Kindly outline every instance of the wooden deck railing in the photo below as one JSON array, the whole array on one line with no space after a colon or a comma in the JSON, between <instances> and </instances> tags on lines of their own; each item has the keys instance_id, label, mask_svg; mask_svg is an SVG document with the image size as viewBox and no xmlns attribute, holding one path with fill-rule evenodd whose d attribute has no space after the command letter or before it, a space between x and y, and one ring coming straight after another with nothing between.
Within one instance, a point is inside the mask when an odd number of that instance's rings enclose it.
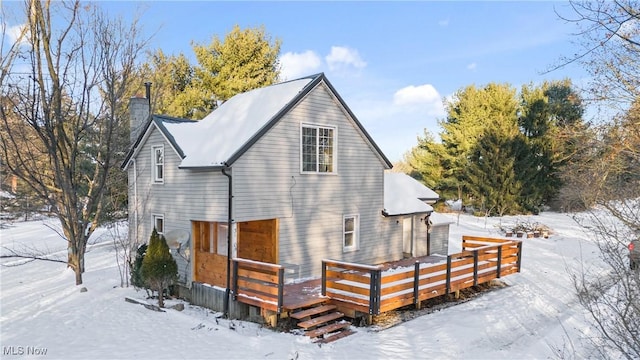
<instances>
[{"instance_id":1,"label":"wooden deck railing","mask_svg":"<svg viewBox=\"0 0 640 360\"><path fill-rule=\"evenodd\" d=\"M373 266L328 260L322 260L322 289L321 294L330 298L349 303L349 306L361 312L372 314L378 314L380 309L381 266Z\"/></svg>"},{"instance_id":2,"label":"wooden deck railing","mask_svg":"<svg viewBox=\"0 0 640 360\"><path fill-rule=\"evenodd\" d=\"M462 252L448 256L439 263L422 263L418 261L412 266L384 271L382 266L374 266L330 260L322 260L322 271L321 292L322 296L341 302L344 306L366 314L376 315L408 305L419 307L422 301L451 293L521 271L522 241L516 240L463 236ZM234 300L273 311L279 314L283 312L284 288L284 267L280 265L233 258L232 288Z\"/></svg>"},{"instance_id":3,"label":"wooden deck railing","mask_svg":"<svg viewBox=\"0 0 640 360\"><path fill-rule=\"evenodd\" d=\"M521 261L522 241L463 236L463 252L447 256L446 261L436 264L429 264L417 262L411 267L383 272L381 267L355 264L326 260L322 260L322 294L336 300L343 302L346 306L371 315L376 315L408 305L419 306L421 301L481 284L500 277L520 271Z\"/></svg>"},{"instance_id":4,"label":"wooden deck railing","mask_svg":"<svg viewBox=\"0 0 640 360\"><path fill-rule=\"evenodd\" d=\"M284 267L280 265L235 258L233 262L232 290L234 300L273 311L280 315L283 308L284 284Z\"/></svg>"}]
</instances>

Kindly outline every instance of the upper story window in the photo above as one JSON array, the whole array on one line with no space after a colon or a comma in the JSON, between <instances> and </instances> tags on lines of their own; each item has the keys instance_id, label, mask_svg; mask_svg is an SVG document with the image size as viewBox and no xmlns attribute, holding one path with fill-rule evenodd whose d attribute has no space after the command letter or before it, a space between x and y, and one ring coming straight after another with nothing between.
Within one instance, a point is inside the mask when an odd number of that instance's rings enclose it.
<instances>
[{"instance_id":1,"label":"upper story window","mask_svg":"<svg viewBox=\"0 0 640 360\"><path fill-rule=\"evenodd\" d=\"M153 177L153 181L157 183L163 183L164 179L164 148L163 144L158 146L153 146L152 149L153 169L152 167Z\"/></svg>"},{"instance_id":2,"label":"upper story window","mask_svg":"<svg viewBox=\"0 0 640 360\"><path fill-rule=\"evenodd\" d=\"M336 173L336 128L308 125L302 125L301 138L301 172L330 173Z\"/></svg>"},{"instance_id":3,"label":"upper story window","mask_svg":"<svg viewBox=\"0 0 640 360\"><path fill-rule=\"evenodd\" d=\"M345 252L358 250L359 244L359 215L345 215L343 218L343 251Z\"/></svg>"}]
</instances>

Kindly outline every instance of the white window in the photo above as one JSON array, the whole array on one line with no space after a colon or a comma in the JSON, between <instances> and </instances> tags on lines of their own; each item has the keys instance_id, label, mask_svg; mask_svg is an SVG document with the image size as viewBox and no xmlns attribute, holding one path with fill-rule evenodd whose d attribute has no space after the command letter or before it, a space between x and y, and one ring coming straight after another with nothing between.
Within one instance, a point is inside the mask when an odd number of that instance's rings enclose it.
<instances>
[{"instance_id":1,"label":"white window","mask_svg":"<svg viewBox=\"0 0 640 360\"><path fill-rule=\"evenodd\" d=\"M153 146L152 149L153 169L152 167L153 177L153 181L157 183L163 183L164 177L164 148L163 144L158 146Z\"/></svg>"},{"instance_id":2,"label":"white window","mask_svg":"<svg viewBox=\"0 0 640 360\"><path fill-rule=\"evenodd\" d=\"M218 255L227 256L228 246L227 247L228 237L228 227L227 223L217 223L217 251Z\"/></svg>"},{"instance_id":3,"label":"white window","mask_svg":"<svg viewBox=\"0 0 640 360\"><path fill-rule=\"evenodd\" d=\"M343 218L343 251L345 252L358 250L359 242L359 215L345 215Z\"/></svg>"},{"instance_id":4,"label":"white window","mask_svg":"<svg viewBox=\"0 0 640 360\"><path fill-rule=\"evenodd\" d=\"M153 226L156 230L159 235L162 235L164 232L164 216L160 214L153 214L152 217L152 224Z\"/></svg>"},{"instance_id":5,"label":"white window","mask_svg":"<svg viewBox=\"0 0 640 360\"><path fill-rule=\"evenodd\" d=\"M301 171L304 173L336 173L336 128L308 125L302 125L301 134Z\"/></svg>"}]
</instances>

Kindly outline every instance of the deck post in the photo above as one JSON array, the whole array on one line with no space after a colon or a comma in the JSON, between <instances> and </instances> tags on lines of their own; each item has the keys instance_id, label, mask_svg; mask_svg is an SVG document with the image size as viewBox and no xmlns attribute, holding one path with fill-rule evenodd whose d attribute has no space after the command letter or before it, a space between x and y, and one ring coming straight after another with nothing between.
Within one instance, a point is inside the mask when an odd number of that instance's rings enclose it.
<instances>
[{"instance_id":1,"label":"deck post","mask_svg":"<svg viewBox=\"0 0 640 360\"><path fill-rule=\"evenodd\" d=\"M326 296L326 284L327 280L326 275L326 269L327 265L325 261L324 260L320 263L322 263L322 269L321 274L322 272L321 287L321 294L322 296Z\"/></svg>"},{"instance_id":2,"label":"deck post","mask_svg":"<svg viewBox=\"0 0 640 360\"><path fill-rule=\"evenodd\" d=\"M450 293L451 287L451 261L452 263L451 255L448 255L447 258L446 280L446 289L445 293L448 295Z\"/></svg>"},{"instance_id":3,"label":"deck post","mask_svg":"<svg viewBox=\"0 0 640 360\"><path fill-rule=\"evenodd\" d=\"M378 315L380 310L381 286L381 269L371 269L370 272L370 288L369 311L369 315Z\"/></svg>"},{"instance_id":4,"label":"deck post","mask_svg":"<svg viewBox=\"0 0 640 360\"><path fill-rule=\"evenodd\" d=\"M413 292L414 290L414 305L417 310L421 309L420 308L419 289L420 266L420 262L416 261L414 265L414 287Z\"/></svg>"},{"instance_id":5,"label":"deck post","mask_svg":"<svg viewBox=\"0 0 640 360\"><path fill-rule=\"evenodd\" d=\"M501 269L502 253L502 249L503 245L499 245L497 249L497 270L496 268L497 274L497 278L501 278Z\"/></svg>"},{"instance_id":6,"label":"deck post","mask_svg":"<svg viewBox=\"0 0 640 360\"><path fill-rule=\"evenodd\" d=\"M283 269L282 267L278 269L278 298L277 303L278 301L277 308L278 319L279 321L279 316L282 311L283 304L284 286L284 267Z\"/></svg>"},{"instance_id":7,"label":"deck post","mask_svg":"<svg viewBox=\"0 0 640 360\"><path fill-rule=\"evenodd\" d=\"M238 288L238 269L239 263L234 258L233 263L233 280L232 278L233 286L232 285L233 292L233 300L235 301L237 300Z\"/></svg>"},{"instance_id":8,"label":"deck post","mask_svg":"<svg viewBox=\"0 0 640 360\"><path fill-rule=\"evenodd\" d=\"M518 251L517 268L517 272L521 272L521 268L522 252L522 241L520 241L517 243Z\"/></svg>"},{"instance_id":9,"label":"deck post","mask_svg":"<svg viewBox=\"0 0 640 360\"><path fill-rule=\"evenodd\" d=\"M477 250L473 250L474 264L474 286L477 286L478 284L478 258L479 258L478 254L478 250L476 249Z\"/></svg>"}]
</instances>

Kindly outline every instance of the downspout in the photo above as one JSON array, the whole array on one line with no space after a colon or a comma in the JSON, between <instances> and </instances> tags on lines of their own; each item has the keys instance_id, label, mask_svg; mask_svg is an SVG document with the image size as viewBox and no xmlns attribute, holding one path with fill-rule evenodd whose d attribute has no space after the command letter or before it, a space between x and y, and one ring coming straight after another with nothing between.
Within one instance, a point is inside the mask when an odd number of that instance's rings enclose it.
<instances>
[{"instance_id":1,"label":"downspout","mask_svg":"<svg viewBox=\"0 0 640 360\"><path fill-rule=\"evenodd\" d=\"M137 164L135 158L131 158L131 162L133 166L133 205L134 207L133 212L134 234L135 244L139 243L138 242L138 208L137 185ZM137 247L136 250L137 252Z\"/></svg>"},{"instance_id":2,"label":"downspout","mask_svg":"<svg viewBox=\"0 0 640 360\"><path fill-rule=\"evenodd\" d=\"M232 175L225 171L231 168L225 163L225 167L221 170L223 175L225 175L228 179L228 217L227 222L228 226L227 237L227 263L226 286L225 295L223 303L224 311L224 316L229 319L229 305L231 273L232 235L232 197L233 199L232 190Z\"/></svg>"},{"instance_id":3,"label":"downspout","mask_svg":"<svg viewBox=\"0 0 640 360\"><path fill-rule=\"evenodd\" d=\"M430 220L431 212L428 212L425 218L425 220L427 228L427 255L430 256L431 254L431 222Z\"/></svg>"}]
</instances>

